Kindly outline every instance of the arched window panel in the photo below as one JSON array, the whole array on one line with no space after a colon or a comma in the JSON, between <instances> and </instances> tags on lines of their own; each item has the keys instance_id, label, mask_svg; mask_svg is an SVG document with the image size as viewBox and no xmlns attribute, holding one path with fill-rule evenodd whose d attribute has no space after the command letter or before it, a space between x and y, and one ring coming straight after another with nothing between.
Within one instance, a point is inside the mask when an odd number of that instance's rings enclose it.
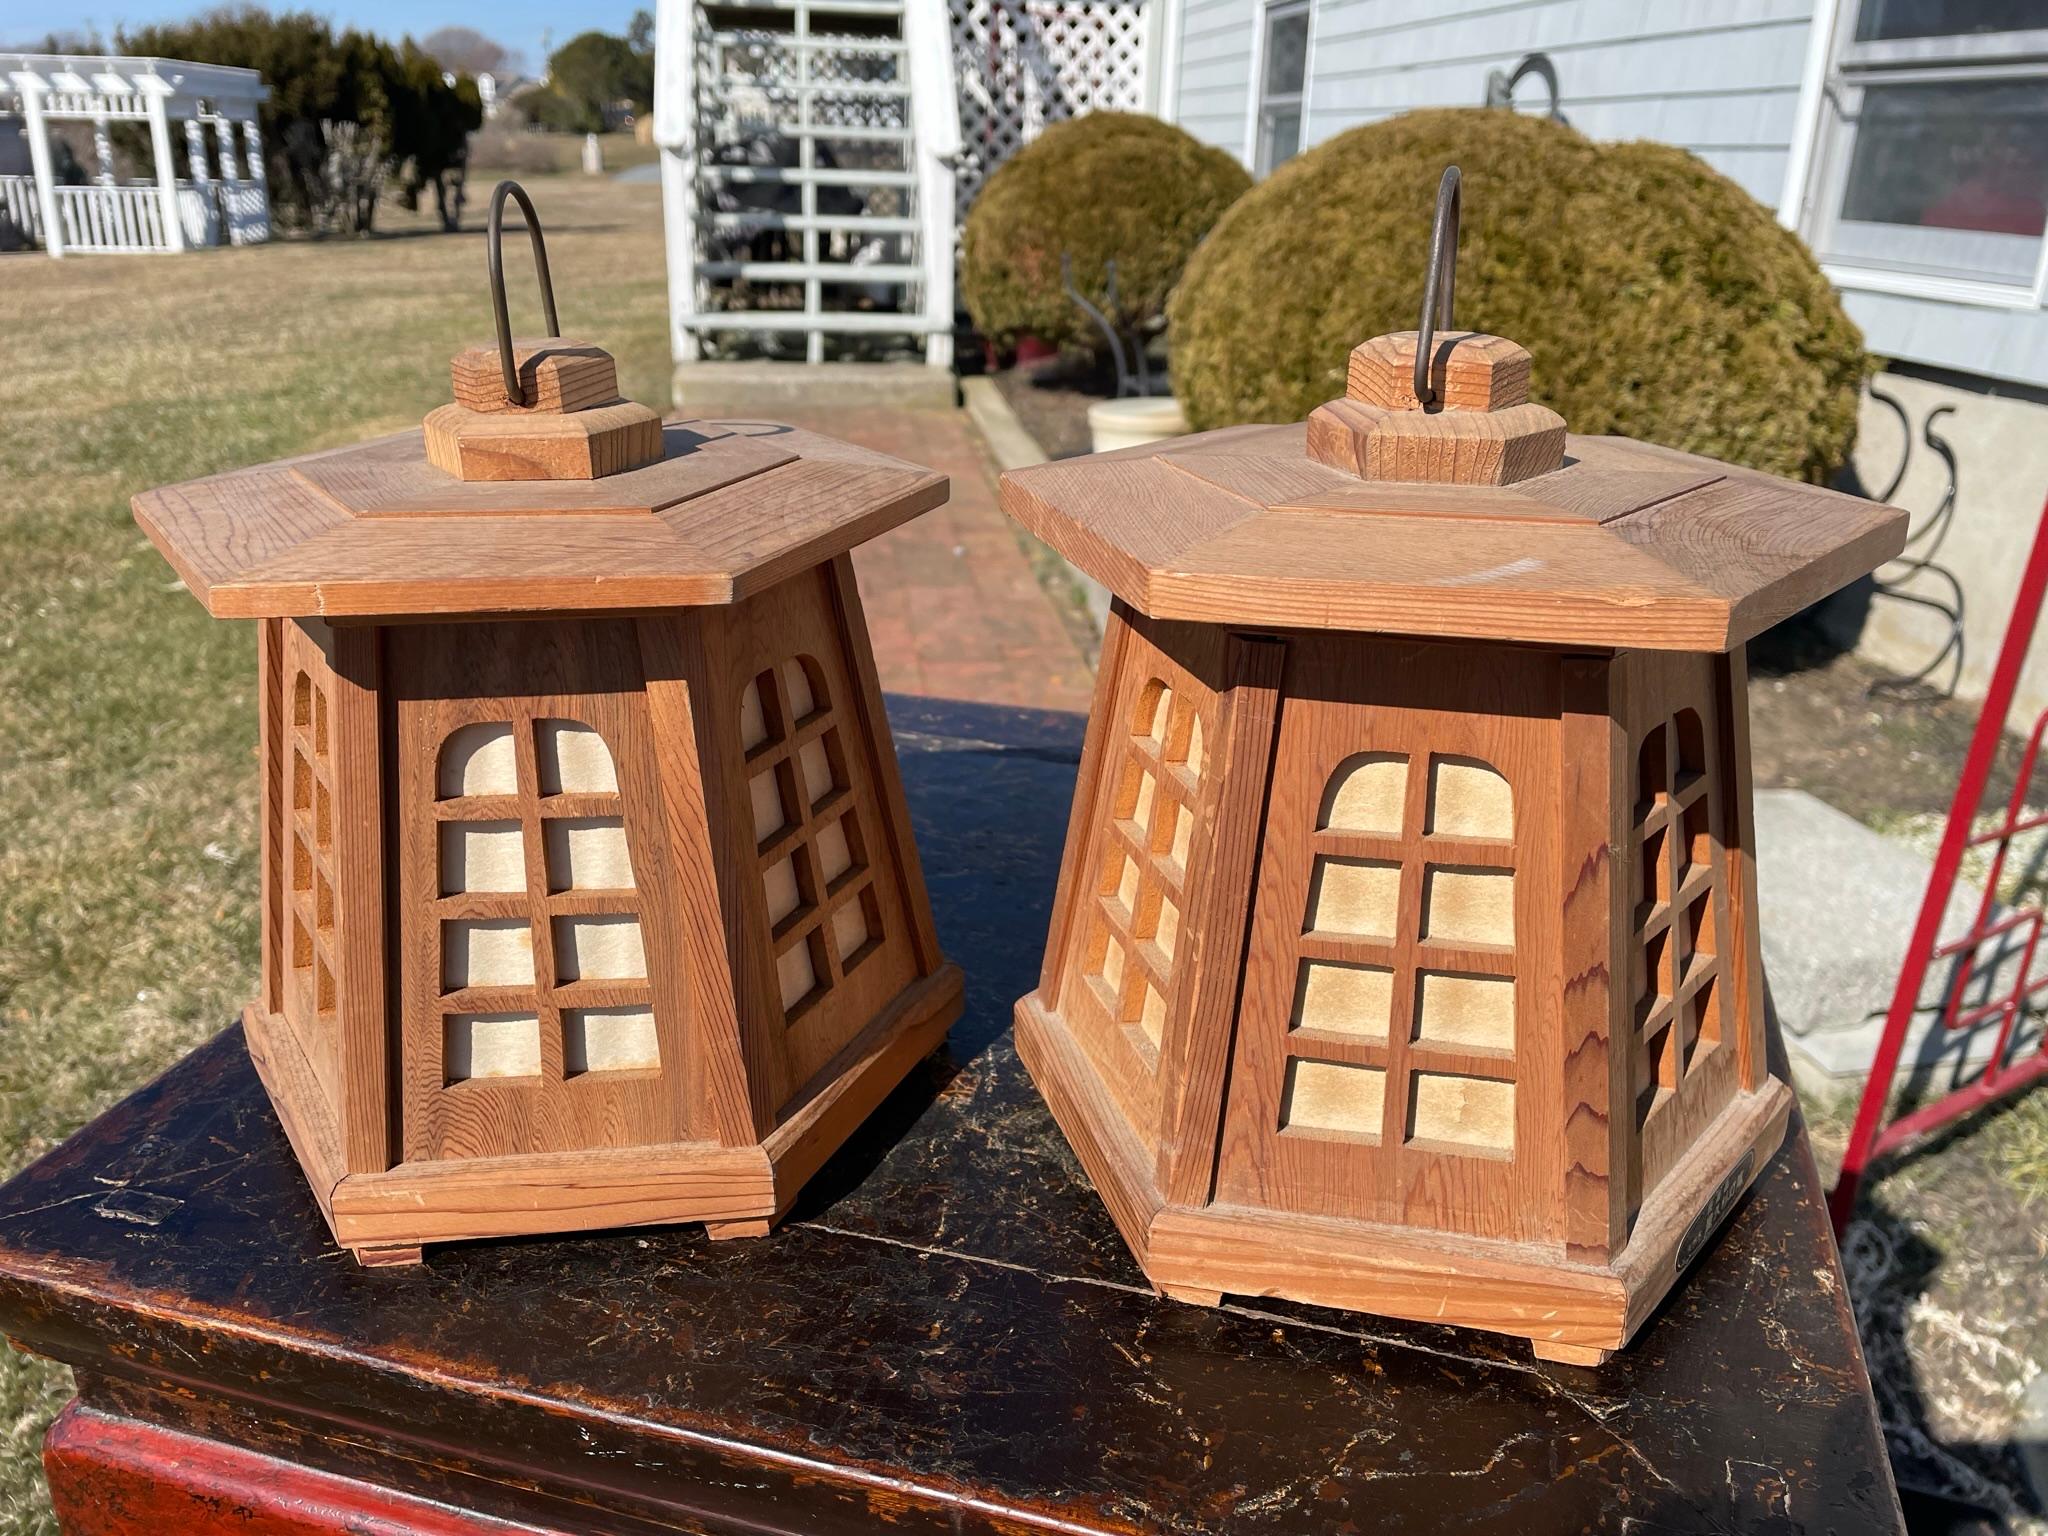
<instances>
[{"instance_id":1,"label":"arched window panel","mask_svg":"<svg viewBox=\"0 0 2048 1536\"><path fill-rule=\"evenodd\" d=\"M1385 1145L1390 1137L1421 1152L1455 1156L1511 1157L1514 1147L1517 976L1515 798L1511 783L1495 764L1467 755L1367 749L1343 758L1321 788L1301 929L1277 1129L1283 1134Z\"/></svg>"},{"instance_id":2,"label":"arched window panel","mask_svg":"<svg viewBox=\"0 0 2048 1536\"><path fill-rule=\"evenodd\" d=\"M1106 822L1097 833L1092 911L1084 915L1083 996L1092 1000L1095 1017L1123 1036L1145 1068L1156 1066L1175 978L1186 907L1190 857L1207 754L1205 726L1196 699L1156 672L1143 677L1133 692L1125 738L1110 748L1111 796Z\"/></svg>"},{"instance_id":3,"label":"arched window panel","mask_svg":"<svg viewBox=\"0 0 2048 1536\"><path fill-rule=\"evenodd\" d=\"M788 1022L817 1005L880 945L884 936L865 827L854 796L837 704L817 657L800 653L762 671L742 685L739 722L758 868L774 954L779 1003Z\"/></svg>"},{"instance_id":4,"label":"arched window panel","mask_svg":"<svg viewBox=\"0 0 2048 1536\"><path fill-rule=\"evenodd\" d=\"M1694 1091L1712 1092L1710 1069L1723 1038L1720 925L1725 906L1719 791L1711 776L1709 731L1699 710L1689 706L1672 710L1643 729L1636 748L1637 789L1630 849L1635 868L1630 886L1634 901L1631 989L1634 1003L1630 1050L1636 1128L1641 1135Z\"/></svg>"},{"instance_id":5,"label":"arched window panel","mask_svg":"<svg viewBox=\"0 0 2048 1536\"><path fill-rule=\"evenodd\" d=\"M464 723L444 737L434 766L444 1083L545 1081L543 1030L560 1030L562 1076L659 1067L636 870L624 820L616 760L602 733L583 720L508 712L505 718ZM592 987L604 993L602 1006L582 1006Z\"/></svg>"}]
</instances>

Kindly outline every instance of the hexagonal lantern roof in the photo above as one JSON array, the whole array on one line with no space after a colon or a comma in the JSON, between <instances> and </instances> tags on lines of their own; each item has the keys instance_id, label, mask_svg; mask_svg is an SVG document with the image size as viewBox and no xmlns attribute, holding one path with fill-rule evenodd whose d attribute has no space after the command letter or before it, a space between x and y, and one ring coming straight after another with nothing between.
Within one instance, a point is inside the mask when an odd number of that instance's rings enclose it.
<instances>
[{"instance_id":1,"label":"hexagonal lantern roof","mask_svg":"<svg viewBox=\"0 0 2048 1536\"><path fill-rule=\"evenodd\" d=\"M362 617L614 610L732 603L851 548L945 501L949 482L938 472L796 427L768 422L695 420L663 425L661 459L637 469L590 480L465 481L430 464L421 430L151 491L133 499L136 520L215 617Z\"/></svg>"},{"instance_id":2,"label":"hexagonal lantern roof","mask_svg":"<svg viewBox=\"0 0 2048 1536\"><path fill-rule=\"evenodd\" d=\"M1726 651L1897 554L1905 541L1906 515L1876 503L1627 439L1560 434L1562 466L1502 485L1368 478L1312 456L1311 425L1235 427L1005 474L1004 510L1133 607L1158 619L1624 648Z\"/></svg>"}]
</instances>

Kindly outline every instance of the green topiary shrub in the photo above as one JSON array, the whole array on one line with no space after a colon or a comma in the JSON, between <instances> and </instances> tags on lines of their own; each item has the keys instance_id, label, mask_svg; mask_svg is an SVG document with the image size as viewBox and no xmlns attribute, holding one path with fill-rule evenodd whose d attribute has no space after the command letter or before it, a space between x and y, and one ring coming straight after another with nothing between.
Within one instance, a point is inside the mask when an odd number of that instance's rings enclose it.
<instances>
[{"instance_id":1,"label":"green topiary shrub","mask_svg":"<svg viewBox=\"0 0 2048 1536\"><path fill-rule=\"evenodd\" d=\"M1171 302L1169 331L1176 393L1197 430L1246 421L1293 421L1344 390L1346 354L1359 340L1417 326L1437 182L1448 163L1463 171L1462 229L1456 283L1456 325L1513 338L1534 354L1533 398L1560 412L1574 433L1625 435L1816 482L1844 463L1854 439L1860 383L1868 368L1860 336L1804 246L1740 188L1684 151L1651 143L1597 144L1564 127L1500 109L1414 112L1346 133L1291 161L1232 207L1196 254Z\"/></svg>"},{"instance_id":2,"label":"green topiary shrub","mask_svg":"<svg viewBox=\"0 0 2048 1536\"><path fill-rule=\"evenodd\" d=\"M1099 346L1100 334L1062 291L1061 254L1072 253L1075 286L1100 307L1106 308L1105 262L1117 262L1119 303L1111 319L1128 334L1157 320L1192 251L1227 208L1251 186L1247 173L1229 154L1203 145L1177 126L1137 114L1097 112L1051 126L997 170L981 190L965 222L960 266L962 298L979 331L1004 345L1027 333L1054 345Z\"/></svg>"}]
</instances>

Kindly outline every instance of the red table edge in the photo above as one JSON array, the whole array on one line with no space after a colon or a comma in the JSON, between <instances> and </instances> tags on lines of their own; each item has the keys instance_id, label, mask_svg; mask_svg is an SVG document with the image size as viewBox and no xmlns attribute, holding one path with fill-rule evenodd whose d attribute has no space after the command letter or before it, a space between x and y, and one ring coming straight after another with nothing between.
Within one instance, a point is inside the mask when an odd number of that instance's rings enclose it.
<instances>
[{"instance_id":1,"label":"red table edge","mask_svg":"<svg viewBox=\"0 0 2048 1536\"><path fill-rule=\"evenodd\" d=\"M482 1516L354 1478L312 1469L213 1439L94 1409L73 1400L51 1424L42 1452L53 1506L64 1536L157 1536L166 1531L186 1536L545 1536L574 1536L568 1531Z\"/></svg>"}]
</instances>

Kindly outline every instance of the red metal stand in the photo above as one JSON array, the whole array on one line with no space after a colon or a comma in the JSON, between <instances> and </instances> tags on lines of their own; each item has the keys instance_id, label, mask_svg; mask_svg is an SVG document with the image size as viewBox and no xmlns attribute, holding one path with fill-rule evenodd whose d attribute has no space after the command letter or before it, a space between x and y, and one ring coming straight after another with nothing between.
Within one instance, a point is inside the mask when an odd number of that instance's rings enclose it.
<instances>
[{"instance_id":1,"label":"red metal stand","mask_svg":"<svg viewBox=\"0 0 2048 1536\"><path fill-rule=\"evenodd\" d=\"M2021 908L1993 921L1990 914L2013 836L2048 823L2048 815L2023 816L2048 721L2048 711L2032 727L2003 820L1987 833L1971 831L2048 587L2048 503L2044 508L2001 650L1976 727L1904 963L1892 999L1878 1053L1860 1103L1838 1180L1828 1202L1838 1240L1849 1220L1861 1181L1871 1161L1885 1152L2019 1090L2048 1073L2048 1032L2032 1051L2008 1063L2005 1059L2028 998L2048 987L2048 977L2032 975L2044 919L2039 907ZM1957 962L1940 1010L1943 1027L1956 1032L2000 1018L1996 1047L1981 1076L1887 1125L1882 1121L1896 1070L1929 966L1948 959ZM1966 849L1991 843L1998 847L1970 930L1944 945L1938 933ZM2017 934L2024 947L2014 986L2006 994L1962 1013L1957 1012L1984 943Z\"/></svg>"}]
</instances>

